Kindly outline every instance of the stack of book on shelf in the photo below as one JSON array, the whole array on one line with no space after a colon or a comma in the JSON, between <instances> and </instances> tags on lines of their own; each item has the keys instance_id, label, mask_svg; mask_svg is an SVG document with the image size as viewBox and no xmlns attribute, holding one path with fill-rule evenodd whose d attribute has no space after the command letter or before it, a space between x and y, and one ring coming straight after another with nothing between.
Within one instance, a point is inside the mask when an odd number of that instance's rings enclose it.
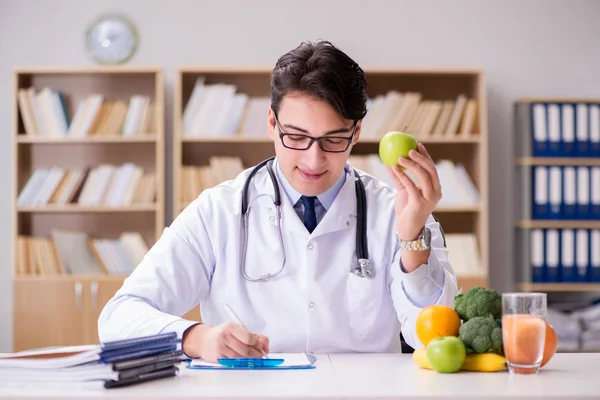
<instances>
[{"instance_id":1,"label":"stack of book on shelf","mask_svg":"<svg viewBox=\"0 0 600 400\"><path fill-rule=\"evenodd\" d=\"M85 232L60 229L52 229L49 237L29 236L19 235L17 239L18 253L17 251L16 276L45 276L65 274L76 275L129 275L139 264L149 249L139 232L122 232L118 238L90 238Z\"/></svg>"},{"instance_id":2,"label":"stack of book on shelf","mask_svg":"<svg viewBox=\"0 0 600 400\"><path fill-rule=\"evenodd\" d=\"M447 137L466 136L477 133L477 101L462 94L454 98L443 100L432 100L425 98L420 92L408 92L390 91L385 94L369 99L367 106L369 112L363 122L361 138L376 139L387 131L400 130L417 134L420 140L429 136ZM264 137L267 130L266 112L270 106L270 98L266 96L249 97L246 93L238 92L236 85L227 83L206 83L205 77L198 77L189 99L184 109L182 123L182 136L198 138L224 138L237 136L248 137Z\"/></svg>"},{"instance_id":3,"label":"stack of book on shelf","mask_svg":"<svg viewBox=\"0 0 600 400\"><path fill-rule=\"evenodd\" d=\"M392 90L383 95L376 96L368 101L368 113L363 122L360 137L377 139L384 133L390 131L401 131L413 133L421 140L431 136L436 137L445 137L468 136L477 133L477 100L469 98L464 94L459 94L455 98L443 100L433 100L425 98L421 92L401 92Z\"/></svg>"},{"instance_id":4,"label":"stack of book on shelf","mask_svg":"<svg viewBox=\"0 0 600 400\"><path fill-rule=\"evenodd\" d=\"M463 165L459 163L455 163L450 160L437 160L436 167L439 177L443 193L443 197L438 204L439 207L477 207L480 202L480 196L477 189ZM350 155L349 160L350 164L356 168L376 177L394 187L394 184L379 156L375 154L369 155ZM409 171L405 172L418 184L418 179Z\"/></svg>"},{"instance_id":5,"label":"stack of book on shelf","mask_svg":"<svg viewBox=\"0 0 600 400\"><path fill-rule=\"evenodd\" d=\"M266 96L251 97L244 93L238 93L236 85L221 83L208 84L204 77L198 77L190 97L184 109L182 121L182 137L209 137L258 136L263 137L267 131L266 113L270 105L270 98Z\"/></svg>"},{"instance_id":6,"label":"stack of book on shelf","mask_svg":"<svg viewBox=\"0 0 600 400\"><path fill-rule=\"evenodd\" d=\"M445 233L446 248L448 251L448 260L452 267L457 277L483 277L487 274L483 265L476 234L472 233Z\"/></svg>"},{"instance_id":7,"label":"stack of book on shelf","mask_svg":"<svg viewBox=\"0 0 600 400\"><path fill-rule=\"evenodd\" d=\"M200 166L184 165L182 169L182 180L181 184L182 190L180 201L185 205L194 200L203 190L235 177L245 169L239 157L214 156L209 158L209 164ZM463 165L447 160L439 160L436 164L444 194L442 199L439 203L439 207L478 207L480 200L478 191ZM369 155L351 155L348 160L352 166L369 174L393 186L393 182L380 159L376 154ZM418 179L413 175L409 175L417 183Z\"/></svg>"},{"instance_id":8,"label":"stack of book on shelf","mask_svg":"<svg viewBox=\"0 0 600 400\"><path fill-rule=\"evenodd\" d=\"M75 111L71 119L69 115L67 104L68 100L62 91L49 88L44 88L36 92L34 87L18 89L18 104L26 134L33 136L52 138L81 138L89 136L116 135L127 137L156 133L156 120L154 113L153 103L148 96L138 95L131 96L128 100L118 99L110 99L101 94L92 94L73 105Z\"/></svg>"},{"instance_id":9,"label":"stack of book on shelf","mask_svg":"<svg viewBox=\"0 0 600 400\"><path fill-rule=\"evenodd\" d=\"M37 207L49 205L63 206L69 204L76 204L82 206L94 206L117 207L130 206L136 204L148 205L154 203L156 195L156 176L154 172L144 172L142 167L129 162L120 165L102 164L97 166L82 168L48 167L35 169L19 194L17 204L23 207Z\"/></svg>"},{"instance_id":10,"label":"stack of book on shelf","mask_svg":"<svg viewBox=\"0 0 600 400\"><path fill-rule=\"evenodd\" d=\"M20 387L33 385L42 387L63 386L72 387L76 386L94 388L112 388L132 385L163 378L174 377L179 373L179 364L186 359L180 347L176 333L169 332L160 334L88 345L44 348L0 355L0 386Z\"/></svg>"},{"instance_id":11,"label":"stack of book on shelf","mask_svg":"<svg viewBox=\"0 0 600 400\"><path fill-rule=\"evenodd\" d=\"M180 200L182 205L187 205L197 198L202 191L208 188L213 187L227 180L234 178L245 169L244 168L242 161L239 157L217 156L213 156L209 158L209 164L197 166L193 165L183 165L181 173L181 188Z\"/></svg>"}]
</instances>

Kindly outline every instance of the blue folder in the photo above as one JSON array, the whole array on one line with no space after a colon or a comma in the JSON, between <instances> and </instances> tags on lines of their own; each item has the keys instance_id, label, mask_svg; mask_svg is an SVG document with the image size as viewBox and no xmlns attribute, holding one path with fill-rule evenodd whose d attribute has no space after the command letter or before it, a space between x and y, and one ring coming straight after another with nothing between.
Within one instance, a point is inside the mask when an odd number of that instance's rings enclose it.
<instances>
[{"instance_id":1,"label":"blue folder","mask_svg":"<svg viewBox=\"0 0 600 400\"><path fill-rule=\"evenodd\" d=\"M272 354L267 358L226 358L218 359L218 364L210 363L195 359L187 359L187 368L194 370L284 370L311 369L315 369L316 356L302 353L300 354Z\"/></svg>"}]
</instances>

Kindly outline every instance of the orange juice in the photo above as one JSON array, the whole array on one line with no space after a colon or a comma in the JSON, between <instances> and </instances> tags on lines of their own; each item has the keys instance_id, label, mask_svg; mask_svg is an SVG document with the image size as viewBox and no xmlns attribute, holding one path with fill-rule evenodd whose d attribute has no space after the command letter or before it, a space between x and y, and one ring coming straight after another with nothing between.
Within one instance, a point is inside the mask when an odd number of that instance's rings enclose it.
<instances>
[{"instance_id":1,"label":"orange juice","mask_svg":"<svg viewBox=\"0 0 600 400\"><path fill-rule=\"evenodd\" d=\"M546 327L545 321L542 316L529 314L507 314L502 317L502 324L503 344L505 357L510 368L513 372L523 374L536 373L541 363L544 350Z\"/></svg>"}]
</instances>

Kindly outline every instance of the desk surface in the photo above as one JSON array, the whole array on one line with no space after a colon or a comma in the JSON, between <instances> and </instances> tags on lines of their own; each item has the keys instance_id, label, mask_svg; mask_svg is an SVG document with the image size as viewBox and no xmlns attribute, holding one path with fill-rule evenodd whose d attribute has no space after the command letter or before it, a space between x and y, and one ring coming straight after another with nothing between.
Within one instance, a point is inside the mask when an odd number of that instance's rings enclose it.
<instances>
[{"instance_id":1,"label":"desk surface","mask_svg":"<svg viewBox=\"0 0 600 400\"><path fill-rule=\"evenodd\" d=\"M183 364L179 376L119 389L62 389L45 387L13 388L0 386L0 398L31 399L65 398L94 399L103 397L146 400L154 398L169 399L285 399L289 398L300 399L446 399L462 400L466 398L491 400L508 398L512 400L537 398L568 399L578 399L600 397L600 389L597 384L600 361L600 354L558 354L538 375L512 376L507 372L491 373L464 372L456 374L439 374L433 371L423 370L414 365L409 354L348 355L344 354L318 355L316 369L283 371L257 371L189 370Z\"/></svg>"}]
</instances>

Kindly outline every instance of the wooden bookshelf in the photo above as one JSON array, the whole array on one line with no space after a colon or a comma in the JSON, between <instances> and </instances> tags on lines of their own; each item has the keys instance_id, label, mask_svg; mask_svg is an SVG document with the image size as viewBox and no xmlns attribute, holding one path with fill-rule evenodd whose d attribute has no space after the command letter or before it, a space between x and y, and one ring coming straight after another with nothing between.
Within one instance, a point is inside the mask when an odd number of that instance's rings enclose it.
<instances>
[{"instance_id":1,"label":"wooden bookshelf","mask_svg":"<svg viewBox=\"0 0 600 400\"><path fill-rule=\"evenodd\" d=\"M351 155L351 164L385 180L387 176L378 163L378 145L380 137L389 130L404 130L415 135L423 142L445 176L444 197L436 212L446 234L453 264L459 278L459 284L465 291L476 285L489 286L489 229L487 101L483 72L477 69L428 69L372 68L366 67L370 100L369 114L363 122L363 132ZM179 69L176 78L174 98L173 141L173 217L177 216L204 188L233 177L244 168L248 168L274 154L273 144L267 136L267 110L270 105L270 67L217 67L187 66ZM204 102L206 93L220 100ZM402 107L406 106L404 117L395 119ZM382 111L386 104L396 113ZM202 111L205 104L213 108L206 113ZM468 183L472 184L474 195L468 189Z\"/></svg>"},{"instance_id":2,"label":"wooden bookshelf","mask_svg":"<svg viewBox=\"0 0 600 400\"><path fill-rule=\"evenodd\" d=\"M595 255L600 246L600 132L600 100L576 98L523 98L515 101L514 166L514 230L513 241L515 273L515 287L524 291L561 292L595 292L600 290L600 256Z\"/></svg>"},{"instance_id":3,"label":"wooden bookshelf","mask_svg":"<svg viewBox=\"0 0 600 400\"><path fill-rule=\"evenodd\" d=\"M98 342L97 322L100 311L163 231L165 224L164 187L164 166L165 138L163 71L157 67L126 67L71 67L15 68L13 75L13 214L14 350L57 345L73 345Z\"/></svg>"}]
</instances>

